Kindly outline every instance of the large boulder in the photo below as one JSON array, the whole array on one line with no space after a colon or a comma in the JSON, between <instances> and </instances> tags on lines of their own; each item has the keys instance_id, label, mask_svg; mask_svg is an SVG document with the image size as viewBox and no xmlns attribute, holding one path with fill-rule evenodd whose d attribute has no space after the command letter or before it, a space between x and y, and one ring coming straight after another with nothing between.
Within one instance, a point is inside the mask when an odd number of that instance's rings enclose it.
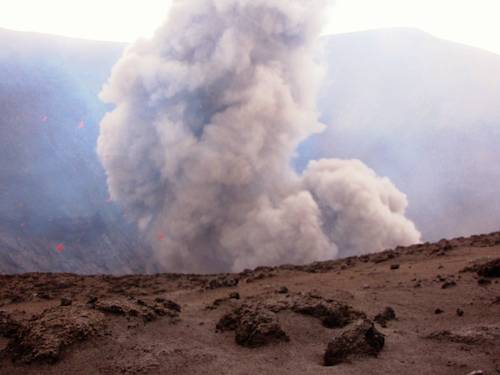
<instances>
[{"instance_id":1,"label":"large boulder","mask_svg":"<svg viewBox=\"0 0 500 375\"><path fill-rule=\"evenodd\" d=\"M278 342L289 341L289 337L281 327L276 314L262 306L242 305L228 314L224 315L217 324L217 329L221 331L235 331L235 340L237 344L246 347L258 347L266 345L273 342Z\"/></svg>"},{"instance_id":2,"label":"large boulder","mask_svg":"<svg viewBox=\"0 0 500 375\"><path fill-rule=\"evenodd\" d=\"M372 321L365 319L361 319L356 322L330 341L324 355L324 362L325 366L333 366L342 363L352 357L365 356L377 356L382 349L385 343L385 336L376 329Z\"/></svg>"}]
</instances>

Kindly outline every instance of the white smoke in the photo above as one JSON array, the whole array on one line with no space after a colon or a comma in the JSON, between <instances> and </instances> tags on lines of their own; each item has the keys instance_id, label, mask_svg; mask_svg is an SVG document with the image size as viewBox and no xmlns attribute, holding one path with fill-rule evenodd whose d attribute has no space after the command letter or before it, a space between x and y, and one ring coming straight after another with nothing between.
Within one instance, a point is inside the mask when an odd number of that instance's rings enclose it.
<instances>
[{"instance_id":1,"label":"white smoke","mask_svg":"<svg viewBox=\"0 0 500 375\"><path fill-rule=\"evenodd\" d=\"M236 271L261 265L301 263L369 252L395 245L414 243L421 237L412 223L404 217L407 200L387 179L381 179L359 161L324 160L311 163L301 177L290 168L290 160L298 144L314 133L323 131L315 108L316 90L322 73L312 58L327 2L316 0L185 0L173 4L168 20L157 32L152 40L142 40L130 47L114 68L110 80L101 93L102 99L117 106L102 120L97 152L107 172L111 197L123 205L127 213L152 240L159 261L167 270L197 272Z\"/></svg>"}]
</instances>

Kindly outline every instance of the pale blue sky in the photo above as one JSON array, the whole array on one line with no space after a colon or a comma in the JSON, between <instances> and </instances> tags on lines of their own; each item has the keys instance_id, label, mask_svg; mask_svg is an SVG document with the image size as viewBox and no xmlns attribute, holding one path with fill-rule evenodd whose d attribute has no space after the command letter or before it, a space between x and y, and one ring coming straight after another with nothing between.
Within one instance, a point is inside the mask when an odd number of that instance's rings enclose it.
<instances>
[{"instance_id":1,"label":"pale blue sky","mask_svg":"<svg viewBox=\"0 0 500 375\"><path fill-rule=\"evenodd\" d=\"M338 33L385 27L416 27L439 37L487 49L500 54L500 0L338 0L332 9L329 22L325 29L325 33ZM141 36L150 36L167 13L170 1L164 0L2 0L0 6L0 27L17 30L34 31L92 39L130 42Z\"/></svg>"}]
</instances>

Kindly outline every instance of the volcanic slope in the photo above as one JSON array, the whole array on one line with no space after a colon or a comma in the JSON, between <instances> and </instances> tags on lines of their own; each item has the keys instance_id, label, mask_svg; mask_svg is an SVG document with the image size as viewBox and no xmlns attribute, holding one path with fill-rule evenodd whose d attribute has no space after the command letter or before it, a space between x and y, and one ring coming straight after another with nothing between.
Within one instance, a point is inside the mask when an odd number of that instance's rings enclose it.
<instances>
[{"instance_id":1,"label":"volcanic slope","mask_svg":"<svg viewBox=\"0 0 500 375\"><path fill-rule=\"evenodd\" d=\"M500 232L401 248L364 256L301 266L262 267L237 274L203 275L178 275L174 274L115 276L82 276L70 274L32 274L0 276L0 374L38 374L294 374L468 374L479 369L486 375L500 372Z\"/></svg>"}]
</instances>

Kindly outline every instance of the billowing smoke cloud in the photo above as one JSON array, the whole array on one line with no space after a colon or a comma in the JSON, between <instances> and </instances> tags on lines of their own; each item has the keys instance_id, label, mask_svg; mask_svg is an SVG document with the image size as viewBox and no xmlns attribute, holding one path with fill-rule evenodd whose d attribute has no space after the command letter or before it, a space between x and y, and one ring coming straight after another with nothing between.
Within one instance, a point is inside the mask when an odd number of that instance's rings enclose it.
<instances>
[{"instance_id":1,"label":"billowing smoke cloud","mask_svg":"<svg viewBox=\"0 0 500 375\"><path fill-rule=\"evenodd\" d=\"M107 172L110 195L123 205L127 213L152 240L160 263L168 270L205 272L237 270L263 265L302 263L368 252L399 244L409 244L419 240L419 233L411 222L405 218L406 198L386 179L381 179L359 161L323 160L311 163L302 175L297 175L289 165L298 144L314 133L322 131L315 108L316 90L322 72L311 59L327 4L317 0L186 0L174 3L167 22L157 32L153 40L141 40L128 49L116 66L101 95L104 100L117 106L103 118L97 152Z\"/></svg>"}]
</instances>

